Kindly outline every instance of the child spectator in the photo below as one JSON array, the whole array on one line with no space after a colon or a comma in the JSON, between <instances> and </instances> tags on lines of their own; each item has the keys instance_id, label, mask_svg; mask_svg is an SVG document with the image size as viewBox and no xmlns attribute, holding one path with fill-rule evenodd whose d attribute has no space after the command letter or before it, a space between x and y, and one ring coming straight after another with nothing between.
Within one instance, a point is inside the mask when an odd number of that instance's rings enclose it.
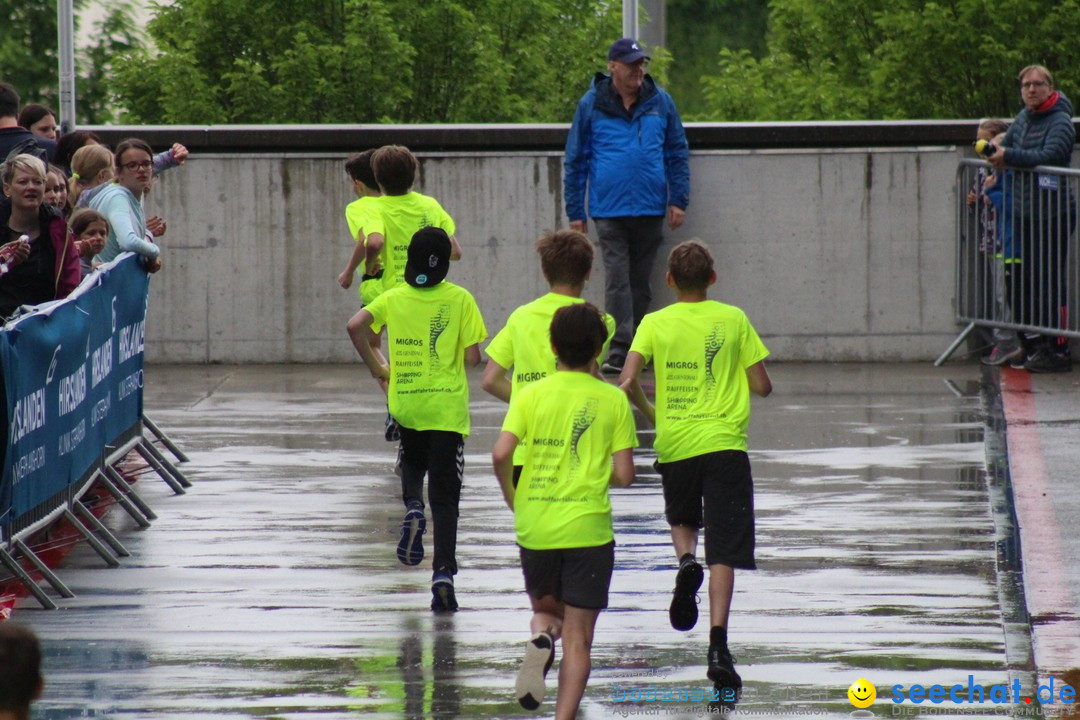
<instances>
[{"instance_id":1,"label":"child spectator","mask_svg":"<svg viewBox=\"0 0 1080 720\"><path fill-rule=\"evenodd\" d=\"M51 164L47 168L47 173L45 191L45 204L54 208L65 217L69 214L67 178L62 168Z\"/></svg>"},{"instance_id":2,"label":"child spectator","mask_svg":"<svg viewBox=\"0 0 1080 720\"><path fill-rule=\"evenodd\" d=\"M750 415L750 390L765 398L773 389L763 359L769 354L742 309L707 299L707 288L716 281L711 254L701 242L689 241L675 247L668 258L667 284L675 290L677 303L645 316L632 343L620 382L634 403L656 427L655 446L663 487L666 515L679 565L668 619L676 630L689 631L697 623L696 593L703 580L703 570L695 557L699 528L705 528L705 559L709 569L710 640L708 654L708 675L718 689L742 687L727 645L727 631L735 568L755 569L752 477L746 450L746 433ZM656 408L649 404L638 380L639 371L651 360L655 370Z\"/></svg>"},{"instance_id":3,"label":"child spectator","mask_svg":"<svg viewBox=\"0 0 1080 720\"><path fill-rule=\"evenodd\" d=\"M140 199L142 193L152 176L152 152L148 144L139 139L128 139L119 144L114 155L115 161L116 182L105 186L91 198L89 206L105 215L109 225L109 233L104 250L96 258L103 263L110 262L123 252L128 251L144 256L148 272L157 272L161 267L160 249L151 239Z\"/></svg>"},{"instance_id":4,"label":"child spectator","mask_svg":"<svg viewBox=\"0 0 1080 720\"><path fill-rule=\"evenodd\" d=\"M382 290L382 268L375 266L368 268L365 261L368 237L373 237L375 242L382 242L383 232L382 217L377 199L381 194L371 167L371 157L375 151L370 149L351 156L345 163L345 169L350 178L357 199L346 206L345 215L351 238L356 245L345 268L339 276L338 281L342 288L347 289L351 286L354 273L361 275L358 293L363 306L369 305ZM374 335L370 338L374 347L378 347L379 335Z\"/></svg>"},{"instance_id":5,"label":"child spectator","mask_svg":"<svg viewBox=\"0 0 1080 720\"><path fill-rule=\"evenodd\" d=\"M483 375L482 387L488 393L506 402L526 385L555 373L557 359L552 349L548 331L554 313L561 307L584 302L581 296L586 282L590 276L594 255L592 244L584 234L573 230L547 231L536 242L543 274L551 289L548 293L512 312L503 328L485 349L489 359ZM615 329L615 320L605 313L603 317L607 331L601 352L605 352ZM514 470L515 481L520 476L523 447L515 453ZM513 367L512 379L507 379L506 372Z\"/></svg>"},{"instance_id":6,"label":"child spectator","mask_svg":"<svg viewBox=\"0 0 1080 720\"><path fill-rule=\"evenodd\" d=\"M986 217L994 224L993 264L990 278L995 306L994 317L1003 322L1013 322L1012 308L1019 302L1019 276L1014 280L1014 271L1018 272L1022 265L1019 246L1014 242L1012 195L1013 173L1011 169L1006 168L986 174L981 191L984 205L990 207ZM1021 368L1025 355L1016 331L998 328L993 328L995 344L989 354L981 359L981 363L992 366L999 366L1019 361ZM990 139L997 147L1004 147L1006 133L1002 132Z\"/></svg>"},{"instance_id":7,"label":"child spectator","mask_svg":"<svg viewBox=\"0 0 1080 720\"><path fill-rule=\"evenodd\" d=\"M103 250L108 233L108 224L106 218L98 211L87 208L80 208L73 213L69 221L70 231L74 239L74 245L80 256L80 266L83 278L92 270L92 259Z\"/></svg>"},{"instance_id":8,"label":"child spectator","mask_svg":"<svg viewBox=\"0 0 1080 720\"><path fill-rule=\"evenodd\" d=\"M114 157L112 151L104 145L90 144L76 150L70 161L71 173L68 188L69 205L73 208L88 207L92 194L89 190L102 187L114 178Z\"/></svg>"},{"instance_id":9,"label":"child spectator","mask_svg":"<svg viewBox=\"0 0 1080 720\"><path fill-rule=\"evenodd\" d=\"M598 613L608 605L608 593L614 562L614 551L609 486L628 487L634 480L632 448L638 444L628 400L615 388L591 374L610 331L597 309L589 303L574 303L556 310L550 325L550 342L557 357L557 372L515 391L491 458L506 504L512 509L526 590L532 606L531 635L516 681L516 698L525 709L537 709L545 694L545 677L555 658L554 642L562 637L563 655L559 671L555 718L567 720L575 717L591 670L590 650ZM516 450L524 442L520 483L514 487L512 468Z\"/></svg>"},{"instance_id":10,"label":"child spectator","mask_svg":"<svg viewBox=\"0 0 1080 720\"><path fill-rule=\"evenodd\" d=\"M455 223L435 199L412 190L418 166L417 158L406 147L393 145L380 148L372 154L371 163L374 177L383 194L379 201L379 208L382 214L384 236L369 238L366 247L366 267L381 267L383 271L383 289L387 290L402 282L409 244L415 233L423 227L431 226L443 229L449 237L452 245L451 260L458 260L461 256L461 250L455 237Z\"/></svg>"},{"instance_id":11,"label":"child spectator","mask_svg":"<svg viewBox=\"0 0 1080 720\"><path fill-rule=\"evenodd\" d=\"M400 425L402 495L406 509L397 550L398 559L405 565L418 565L424 557L422 538L426 528L423 497L424 478L426 474L434 529L434 548L431 610L448 613L459 609L452 579L457 572L456 545L459 506L464 464L463 441L470 431L466 366L476 366L480 360L479 344L488 334L474 297L465 289L445 281L453 245L445 230L428 226L417 231L409 242L403 284L388 289L350 319L347 328L353 344L380 385L388 381L389 410ZM368 332L379 332L384 325L387 329L390 364L370 345Z\"/></svg>"}]
</instances>

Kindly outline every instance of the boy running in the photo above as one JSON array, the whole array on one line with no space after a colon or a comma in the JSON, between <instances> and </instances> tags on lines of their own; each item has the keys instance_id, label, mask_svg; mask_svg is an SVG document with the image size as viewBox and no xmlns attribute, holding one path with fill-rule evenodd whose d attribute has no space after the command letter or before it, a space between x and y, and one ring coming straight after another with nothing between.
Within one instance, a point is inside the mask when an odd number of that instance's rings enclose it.
<instances>
[{"instance_id":1,"label":"boy running","mask_svg":"<svg viewBox=\"0 0 1080 720\"><path fill-rule=\"evenodd\" d=\"M383 267L383 289L388 290L404 281L404 274L409 244L417 231L425 227L440 227L449 237L452 248L450 260L460 260L462 253L456 239L454 221L435 199L412 190L418 167L417 159L405 146L390 145L379 148L371 156L371 165L375 179L383 194L378 203L384 227L384 237L368 238L366 246L367 267Z\"/></svg>"},{"instance_id":2,"label":"boy running","mask_svg":"<svg viewBox=\"0 0 1080 720\"><path fill-rule=\"evenodd\" d=\"M552 317L559 308L583 302L581 294L590 275L594 254L592 245L585 234L572 230L546 231L536 243L543 274L550 287L550 292L512 312L503 328L485 349L489 359L483 374L482 387L486 392L506 402L526 385L555 373L557 360L552 348L549 333ZM601 354L605 352L615 329L615 321L610 315L602 314L607 330ZM514 456L514 481L520 476L524 447L519 447ZM512 379L507 379L506 374L513 367Z\"/></svg>"},{"instance_id":3,"label":"boy running","mask_svg":"<svg viewBox=\"0 0 1080 720\"><path fill-rule=\"evenodd\" d=\"M695 557L699 528L705 528L705 559L709 569L710 644L708 654L708 675L718 689L742 687L726 642L735 568L755 569L752 475L746 451L746 432L750 414L749 391L766 398L773 388L763 360L769 354L742 309L707 299L707 288L717 280L708 248L692 240L674 247L668 259L667 284L675 290L677 302L644 318L634 338L619 382L634 403L656 427L655 446L664 492L666 516L679 566L669 614L672 627L685 632L697 623L696 594L705 573ZM655 369L656 408L648 402L637 378L643 366L651 360Z\"/></svg>"},{"instance_id":4,"label":"boy running","mask_svg":"<svg viewBox=\"0 0 1080 720\"><path fill-rule=\"evenodd\" d=\"M357 199L347 205L345 209L345 218L355 247L345 268L339 275L338 281L342 288L347 289L351 286L353 275L359 271L362 275L358 290L360 298L364 305L370 304L381 290L381 282L369 282L381 279L382 271L378 265L365 265L368 239L383 244L384 229L377 199L381 194L371 166L371 157L376 150L370 149L349 157L344 166L350 178Z\"/></svg>"},{"instance_id":5,"label":"boy running","mask_svg":"<svg viewBox=\"0 0 1080 720\"><path fill-rule=\"evenodd\" d=\"M576 715L591 669L590 649L599 611L606 607L615 554L608 486L628 487L634 480L632 449L637 443L630 405L618 389L590 375L609 332L598 310L589 303L575 303L555 311L550 327L550 340L557 358L557 372L514 392L502 430L492 452L493 465L507 505L514 511L516 534L525 583L533 611L525 657L516 680L516 697L525 709L536 709L545 695L545 676L555 657L554 642L562 637L564 655L559 670L555 719L570 720ZM513 481L513 455L521 442L525 445L520 483L516 488Z\"/></svg>"},{"instance_id":6,"label":"boy running","mask_svg":"<svg viewBox=\"0 0 1080 720\"><path fill-rule=\"evenodd\" d=\"M470 431L466 367L480 364L479 344L488 336L483 319L471 293L445 280L451 256L451 240L443 229L428 227L415 232L409 245L403 275L405 282L385 291L350 319L347 327L354 346L380 384L387 381L389 409L400 425L402 494L406 509L397 550L399 560L406 565L418 565L424 557L422 537L426 529L422 486L426 474L434 529L434 548L431 609L437 612L458 610L452 577L457 573L456 540L464 462L463 441ZM386 325L390 365L370 344L367 332L378 331Z\"/></svg>"}]
</instances>

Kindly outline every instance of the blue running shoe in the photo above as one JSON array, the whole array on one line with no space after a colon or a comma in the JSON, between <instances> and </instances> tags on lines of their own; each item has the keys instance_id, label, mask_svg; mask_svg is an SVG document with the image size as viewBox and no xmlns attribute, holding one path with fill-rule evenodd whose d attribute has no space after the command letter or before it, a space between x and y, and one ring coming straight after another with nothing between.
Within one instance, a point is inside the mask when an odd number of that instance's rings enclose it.
<instances>
[{"instance_id":1,"label":"blue running shoe","mask_svg":"<svg viewBox=\"0 0 1080 720\"><path fill-rule=\"evenodd\" d=\"M431 587L432 593L431 610L436 613L445 612L456 612L459 608L455 593L453 581L452 577L439 573L434 576Z\"/></svg>"},{"instance_id":2,"label":"blue running shoe","mask_svg":"<svg viewBox=\"0 0 1080 720\"><path fill-rule=\"evenodd\" d=\"M402 522L400 537L397 548L397 556L401 563L411 566L419 564L424 559L424 552L422 538L426 528L426 521L422 508L413 506L408 509Z\"/></svg>"}]
</instances>

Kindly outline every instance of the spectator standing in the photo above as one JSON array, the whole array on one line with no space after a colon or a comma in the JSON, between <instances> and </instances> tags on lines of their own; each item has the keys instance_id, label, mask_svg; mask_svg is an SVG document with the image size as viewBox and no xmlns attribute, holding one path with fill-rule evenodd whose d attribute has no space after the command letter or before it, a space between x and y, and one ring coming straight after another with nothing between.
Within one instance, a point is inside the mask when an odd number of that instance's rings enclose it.
<instances>
[{"instance_id":1,"label":"spectator standing","mask_svg":"<svg viewBox=\"0 0 1080 720\"><path fill-rule=\"evenodd\" d=\"M11 202L0 205L0 230L4 245L13 242L25 245L20 239L25 235L28 240L28 252L23 259L0 276L0 316L8 318L22 305L34 305L52 300L65 298L80 283L79 259L63 216L55 209L45 204L46 167L41 160L31 155L23 154L5 162L0 171L4 194Z\"/></svg>"},{"instance_id":2,"label":"spectator standing","mask_svg":"<svg viewBox=\"0 0 1080 720\"><path fill-rule=\"evenodd\" d=\"M47 182L45 192L45 203L59 210L66 218L69 213L68 196L68 179L63 169L50 163L47 167Z\"/></svg>"},{"instance_id":3,"label":"spectator standing","mask_svg":"<svg viewBox=\"0 0 1080 720\"><path fill-rule=\"evenodd\" d=\"M5 82L0 82L0 163L9 158L14 150L16 154L26 153L34 155L45 162L55 154L56 143L46 138L37 136L27 129L19 125L18 118L20 98L13 86Z\"/></svg>"},{"instance_id":4,"label":"spectator standing","mask_svg":"<svg viewBox=\"0 0 1080 720\"><path fill-rule=\"evenodd\" d=\"M114 178L114 167L115 161L113 152L103 145L89 144L78 149L70 159L71 174L68 186L68 203L73 208L87 207L91 198L90 190L103 186Z\"/></svg>"},{"instance_id":5,"label":"spectator standing","mask_svg":"<svg viewBox=\"0 0 1080 720\"><path fill-rule=\"evenodd\" d=\"M69 171L73 155L80 149L87 145L103 145L101 138L92 132L84 130L75 130L60 137L57 143L53 163Z\"/></svg>"},{"instance_id":6,"label":"spectator standing","mask_svg":"<svg viewBox=\"0 0 1080 720\"><path fill-rule=\"evenodd\" d=\"M44 683L41 672L41 652L39 643L33 632L25 626L8 621L0 624L0 720L29 720L31 703L41 696Z\"/></svg>"},{"instance_id":7,"label":"spectator standing","mask_svg":"<svg viewBox=\"0 0 1080 720\"><path fill-rule=\"evenodd\" d=\"M32 103L25 106L20 112L17 119L18 125L29 130L36 136L57 142L57 118L51 109L41 104Z\"/></svg>"},{"instance_id":8,"label":"spectator standing","mask_svg":"<svg viewBox=\"0 0 1080 720\"><path fill-rule=\"evenodd\" d=\"M128 251L137 253L145 258L148 271L155 272L161 268L160 248L151 240L140 199L142 192L152 177L152 152L150 146L142 140L128 139L119 144L114 155L116 182L106 186L91 199L89 206L102 213L108 221L109 233L104 250L96 258L100 263L110 262L123 252Z\"/></svg>"},{"instance_id":9,"label":"spectator standing","mask_svg":"<svg viewBox=\"0 0 1080 720\"><path fill-rule=\"evenodd\" d=\"M108 223L104 216L95 210L88 208L78 208L72 214L69 221L70 229L76 249L80 257L80 269L83 277L93 270L92 259L103 250L108 234Z\"/></svg>"},{"instance_id":10,"label":"spectator standing","mask_svg":"<svg viewBox=\"0 0 1080 720\"><path fill-rule=\"evenodd\" d=\"M564 189L566 212L572 230L587 232L585 195L588 187L588 214L594 218L605 271L605 308L616 320L617 328L603 371L620 372L635 330L648 309L651 299L650 277L655 256L661 244L664 218L672 230L682 225L690 193L689 154L683 126L672 98L645 72L650 59L634 39L622 38L611 45L608 55L608 75L597 73L590 89L579 102L565 148Z\"/></svg>"},{"instance_id":11,"label":"spectator standing","mask_svg":"<svg viewBox=\"0 0 1080 720\"><path fill-rule=\"evenodd\" d=\"M997 183L997 175L990 168L978 167L967 195L967 204L972 213L978 246L979 267L976 271L982 280L983 291L978 300L981 313L1000 321L1011 322L1005 301L1003 266L1000 253L1000 212L989 199L989 188L995 187L1000 195L1000 187ZM990 350L981 360L988 365L1001 365L1023 355L1015 331L994 327L979 328L983 344L990 345ZM980 121L976 134L976 141L994 142L994 138L1005 133L1008 128L1008 122L997 118L987 118Z\"/></svg>"},{"instance_id":12,"label":"spectator standing","mask_svg":"<svg viewBox=\"0 0 1080 720\"><path fill-rule=\"evenodd\" d=\"M1012 174L1013 187L1004 189L1012 198L1013 235L1019 238L1020 255L1012 265L1010 283L1020 292L1013 292L1016 302L1012 308L1021 323L1053 328L1063 326L1067 250L1076 215L1075 199L1066 176L1027 172ZM1042 65L1028 65L1018 75L1024 106L1006 133L1005 142L988 160L997 167L1032 168L1039 166L1069 167L1075 142L1071 101L1055 88L1052 73ZM1025 353L1022 368L1038 373L1071 371L1071 361L1064 338L1049 337L1034 333L1020 333L1020 341Z\"/></svg>"}]
</instances>

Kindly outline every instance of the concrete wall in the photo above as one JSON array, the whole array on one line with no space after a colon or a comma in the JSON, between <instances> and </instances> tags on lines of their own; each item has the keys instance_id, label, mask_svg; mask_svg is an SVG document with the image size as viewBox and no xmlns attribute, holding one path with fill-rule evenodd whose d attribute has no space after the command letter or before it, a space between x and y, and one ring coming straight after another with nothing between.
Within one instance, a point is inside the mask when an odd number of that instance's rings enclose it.
<instances>
[{"instance_id":1,"label":"concrete wall","mask_svg":"<svg viewBox=\"0 0 1080 720\"><path fill-rule=\"evenodd\" d=\"M957 148L950 147L781 150L702 150L692 153L692 197L684 228L668 233L661 257L677 242L695 237L708 241L718 261L719 282L712 296L745 308L777 360L928 360L939 354L959 331L953 317ZM351 198L340 154L295 153L234 155L196 153L184 168L164 174L147 200L148 214L161 214L169 224L163 242L165 267L152 281L146 348L148 360L160 362L347 362L356 358L343 327L358 305L355 289L344 291L335 282L352 249L341 211ZM531 244L542 230L562 224L561 153L540 150L520 152L421 152L422 174L418 189L439 199L456 221L465 257L451 268L450 279L474 292L493 335L513 308L546 291ZM663 261L654 271L654 304L668 304L673 298L663 282ZM603 270L598 260L586 297L602 306Z\"/></svg>"}]
</instances>

